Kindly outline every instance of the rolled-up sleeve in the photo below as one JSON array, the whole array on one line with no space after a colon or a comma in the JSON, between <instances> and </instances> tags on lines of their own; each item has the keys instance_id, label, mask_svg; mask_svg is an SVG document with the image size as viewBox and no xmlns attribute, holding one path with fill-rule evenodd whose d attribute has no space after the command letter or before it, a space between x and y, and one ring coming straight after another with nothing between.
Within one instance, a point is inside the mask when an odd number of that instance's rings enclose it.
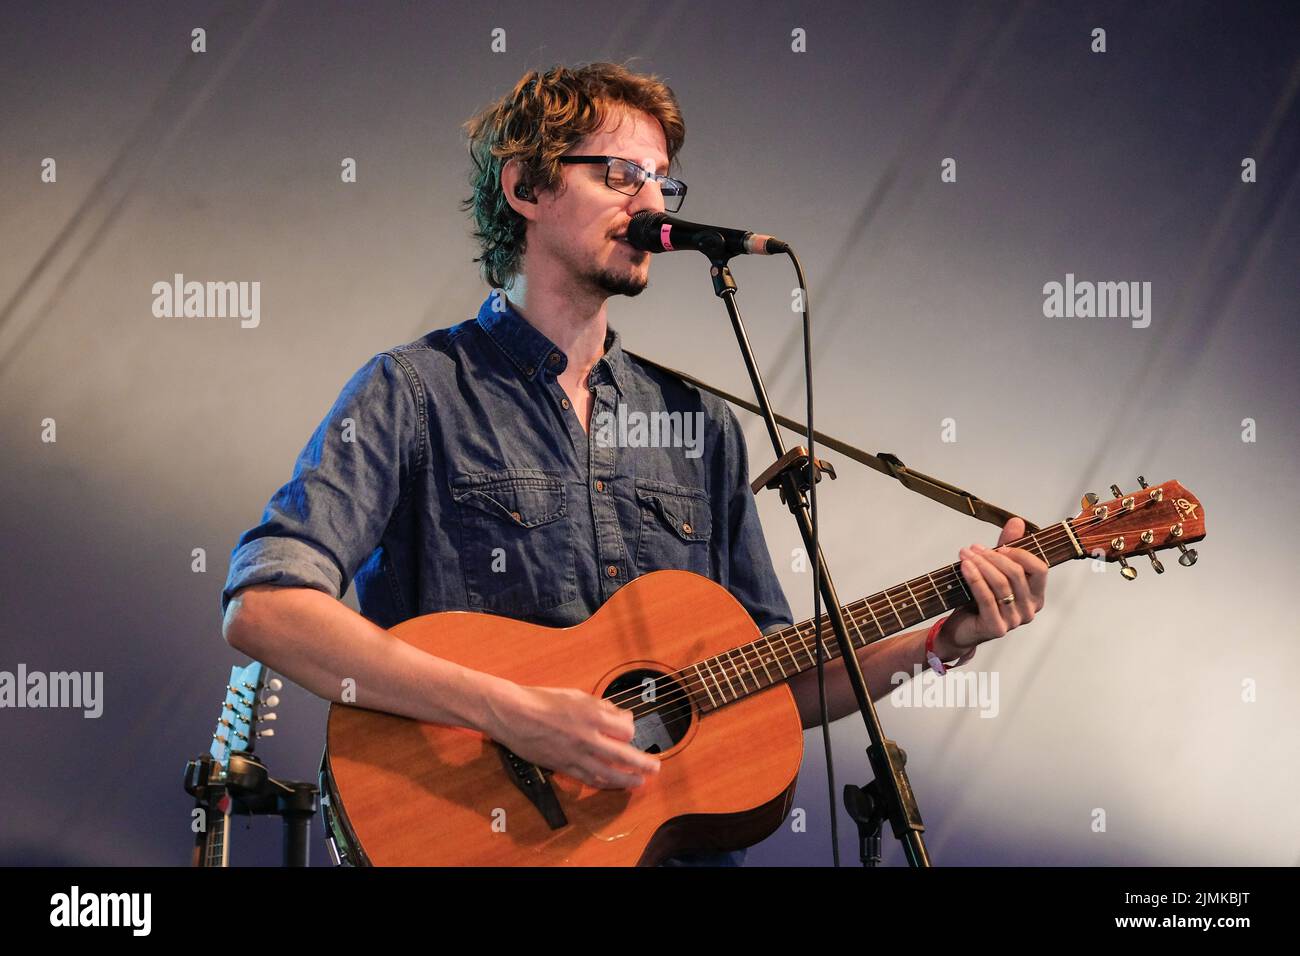
<instances>
[{"instance_id":1,"label":"rolled-up sleeve","mask_svg":"<svg viewBox=\"0 0 1300 956\"><path fill-rule=\"evenodd\" d=\"M740 425L729 405L724 405L724 471L728 482L727 523L729 535L727 554L728 589L747 610L764 634L793 622L792 613L775 572L750 484L747 446Z\"/></svg>"},{"instance_id":2,"label":"rolled-up sleeve","mask_svg":"<svg viewBox=\"0 0 1300 956\"><path fill-rule=\"evenodd\" d=\"M266 507L260 523L243 534L233 550L221 601L223 616L236 590L256 584L316 588L339 599L365 560L377 549L394 511L404 505L403 497L419 450L417 390L408 368L390 353L380 353L353 375L298 457L290 480L275 492Z\"/></svg>"}]
</instances>

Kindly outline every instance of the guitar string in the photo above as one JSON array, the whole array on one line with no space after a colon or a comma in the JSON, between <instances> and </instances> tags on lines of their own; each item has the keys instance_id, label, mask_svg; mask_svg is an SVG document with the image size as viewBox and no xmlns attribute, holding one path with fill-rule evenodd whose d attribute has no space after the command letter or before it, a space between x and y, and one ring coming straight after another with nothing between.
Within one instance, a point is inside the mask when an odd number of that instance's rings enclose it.
<instances>
[{"instance_id":1,"label":"guitar string","mask_svg":"<svg viewBox=\"0 0 1300 956\"><path fill-rule=\"evenodd\" d=\"M703 697L693 683L698 683L708 695L716 708L717 704L708 688L710 677L724 704L740 699L742 695L736 692L735 684L738 679L745 696L752 692L745 680L746 672L755 686L755 690L763 689L762 678L757 668L752 665L747 652L752 650L759 665L767 676L770 686L778 682L772 679L771 672L767 665L774 662L779 669L787 659L794 665L797 672L805 670L798 662L798 651L802 652L811 662L816 645L813 623L809 620L751 643L689 666L697 671L694 682L686 675L685 670L675 673L680 674L687 689L687 697L694 692L703 702ZM937 598L945 610L951 610L943 596L953 589L948 586L943 593L932 587L933 597L925 594L926 585L920 577L895 588L905 588L912 597L911 603L922 613L915 624L941 612L926 612L924 605ZM874 640L880 640L886 637L874 605L867 598L844 607L849 613L849 621L856 631L860 619L865 624L865 618L855 610L864 607L872 617L880 636ZM1074 526L1081 534L1076 537L1085 553L1092 553L1091 545L1103 542L1107 539L1081 533L1088 528L1111 519L1107 517L1094 516ZM1043 549L1043 557L1049 549L1054 552L1069 536L1060 526L1053 526L1050 533L1039 532L1043 537L1043 541L1033 538L1036 545ZM956 580L966 597L965 603L971 603L974 599L964 584L963 579L959 579L950 567L947 572L940 572L940 580L950 581ZM885 590L884 594L889 607L880 609L883 616L893 614L903 628L907 627L888 593L890 589ZM710 666L701 672L700 664L711 665L721 672L731 690L732 700L728 700L721 682ZM785 647L785 656L771 641L771 637L780 634ZM773 652L767 660L758 646L763 642L767 643L769 651ZM795 649L790 649L788 637L792 634L798 637ZM910 601L899 594L898 606L906 608ZM839 659L837 642L831 650L832 659ZM741 656L741 664L737 666L732 656L739 650ZM810 649L806 638L814 635L814 641ZM935 574L931 573L925 578L933 582ZM1072 558L1074 549L1072 543L1068 553ZM918 585L914 591L911 585L914 580ZM790 676L782 672L781 681ZM1009 546L1018 546L1019 542L1012 542ZM922 594L922 598L916 599L918 591ZM859 641L862 646L869 642Z\"/></svg>"},{"instance_id":2,"label":"guitar string","mask_svg":"<svg viewBox=\"0 0 1300 956\"><path fill-rule=\"evenodd\" d=\"M805 668L799 665L797 650L801 650L811 662L813 658L812 652L816 647L815 639L811 649L805 637L814 633L811 620L765 637L759 640L689 666L697 671L693 680L686 675L686 668L666 676L673 677L680 675L681 679L678 683L685 688L685 692L679 691L665 698L644 702L650 705L643 712L656 711L671 718L679 716L685 711L689 712L692 693L700 702L700 706L704 707L704 695L708 696L714 710L719 706L709 690L709 681L710 677L722 700L722 706L732 703L749 694L765 688L758 670L751 664L746 652L752 649L769 682L766 686L771 686L787 679L789 675L783 672L780 681L772 679L768 663L775 663L780 669L784 660L790 660L797 673L801 673ZM849 612L849 622L861 639L861 632L858 627L860 617L864 623L866 619L851 610L858 605L865 605L871 609L871 604L865 599L843 608ZM1044 537L1048 549L1054 550L1069 537L1062 532L1059 536L1054 527L1053 534ZM701 664L711 665L721 672L731 692L732 698L728 701L726 692L722 689L722 682L710 667L703 671L699 669ZM751 690L739 665L735 663L733 656L738 650L741 654L741 661L755 687ZM769 639L777 634L781 634L787 656L783 657L781 652ZM1094 536L1083 535L1076 538L1086 553L1091 553L1092 548L1084 548L1084 544L1094 544ZM1078 530L1109 520L1097 516L1077 525ZM832 660L837 659L842 656L839 652L838 643L832 646L824 644ZM768 644L768 649L774 653L766 661L757 646L765 640ZM670 710L664 708L663 701L672 703L683 698L686 700L685 706ZM792 632L799 637L795 650L790 648L788 638ZM891 601L891 609L882 613L893 613L903 628L908 627L894 609ZM917 608L924 611L923 602L929 602L933 598L925 597L920 600L913 601ZM878 618L874 618L877 628L882 633L874 640L880 640L890 635L884 634ZM946 610L951 610L937 589L932 589ZM967 594L967 604L974 600L963 585L962 591ZM641 695L634 691L630 691L623 699ZM743 693L738 693L735 688L736 681L740 682ZM631 710L637 716L636 702L633 700ZM918 581L918 588L924 593L924 586L919 583L920 579L912 579ZM920 621L935 614L923 614ZM859 645L864 646L869 642L859 640ZM916 592L911 590L909 581L908 591L914 596ZM906 602L900 597L900 604L906 607ZM699 687L704 688L704 694L700 693ZM1070 553L1074 550L1071 544ZM1040 546L1045 542L1037 542ZM1017 546L1015 542L1009 546ZM932 574L927 576L933 578Z\"/></svg>"},{"instance_id":3,"label":"guitar string","mask_svg":"<svg viewBox=\"0 0 1300 956\"><path fill-rule=\"evenodd\" d=\"M806 637L815 634L814 622L810 619L749 643L665 675L677 685L685 688L662 698L644 702L648 705L640 715L636 709L636 701L644 696L644 690L630 690L608 698L616 707L631 702L630 709L635 718L645 713L656 712L662 717L672 719L689 712L692 692L703 701L698 690L693 689L692 684L696 683L704 689L704 694L717 706L708 687L708 679L699 668L704 664L724 705L739 700L742 695L736 691L735 684L738 680L745 696L753 692L745 682L745 674L731 657L738 651L741 655L741 660L757 690L761 688L761 681L746 652L751 650L773 686L781 681L771 679L770 662L783 671L782 681L786 678L782 664L788 661L799 674L803 669L798 663L798 654L800 650L811 660L816 649L816 639L810 646ZM910 602L923 611L923 604L936 599L949 611L942 595L953 589L948 584L955 581L967 596L966 605L974 601L962 578L951 564L946 570L939 572L938 582L932 572L925 576L928 581L945 583L945 590L942 594L934 585L930 587L934 597L927 596L908 602L899 596L899 604L904 607ZM855 632L861 638L860 624L865 623L865 618L861 613L864 606L877 625L877 631L883 631L875 608L870 598L865 598L841 608ZM1056 548L1069 540L1070 534L1058 523L1041 540L1032 534L1018 540L1023 542L1029 539L1046 554L1047 550ZM880 592L887 604L880 607L880 614L895 616L903 628L907 627L889 595L890 588ZM1094 515L1071 529L1077 532L1112 519L1109 513L1105 518ZM828 660L839 660L838 644L830 645L823 641ZM902 585L911 595L916 596L910 585L915 580L923 593L926 586L920 578L914 578ZM732 700L728 701L721 681L713 672L713 667L720 671L731 692ZM757 646L765 641L772 653L766 662ZM783 651L771 642L771 637L782 635ZM684 699L686 703L671 710L665 709L664 703L673 704ZM790 648L791 631L798 639L794 648ZM685 674L692 667L696 672L694 681ZM1080 546L1087 554L1083 539L1076 534ZM1010 542L1007 547L1018 547L1018 542ZM828 617L823 616L824 624L829 625ZM924 620L932 615L924 615L918 621ZM882 640L886 635L882 633L876 640ZM1132 512L1118 511L1117 515Z\"/></svg>"},{"instance_id":4,"label":"guitar string","mask_svg":"<svg viewBox=\"0 0 1300 956\"><path fill-rule=\"evenodd\" d=\"M693 679L687 676L684 669L665 676L681 679L674 680L674 693L649 701L643 701L647 707L638 709L637 701L632 701L630 709L635 719L655 711L663 718L671 720L684 716L688 716L692 708L691 699L697 700L703 710L706 695L715 710L765 688L759 673L750 663L746 650L752 647L769 680L769 687L786 680L789 676L782 670L781 680L774 680L767 665L773 663L780 669L783 661L789 661L797 673L807 669L798 663L797 650L790 648L787 630L782 642L785 646L785 656L769 639L768 648L773 652L766 662L754 644L733 650L710 660L722 675L722 679L710 669L703 671L696 665L690 665L697 671ZM810 621L804 624L792 629L799 639L795 647L811 660L815 644L810 648L805 637L814 632ZM849 614L849 623L858 636L855 646L865 646L868 642L862 639L858 625L860 620L865 622L865 616ZM739 667L732 658L736 650L741 651L741 660L749 672L749 679L755 686L751 689ZM833 661L842 657L837 643L830 645L823 641L828 659ZM719 705L709 688L709 677L723 702ZM722 687L724 678L732 696L730 701ZM735 684L739 681L743 693L737 692ZM641 697L639 693L632 691L630 696ZM882 634L875 640L880 640L889 635Z\"/></svg>"},{"instance_id":5,"label":"guitar string","mask_svg":"<svg viewBox=\"0 0 1300 956\"><path fill-rule=\"evenodd\" d=\"M771 678L770 665L782 671L782 681L788 678L784 665L788 661L797 674L806 669L798 660L799 650L811 661L817 645L814 625L811 620L763 637L756 641L665 675L674 683L674 693L645 702L648 706L639 714L637 708L637 698L644 698L644 691L634 689L607 698L619 706L630 702L634 717L653 711L671 719L689 711L692 693L702 702L706 694L717 709L717 702L709 688L710 677L724 705L741 699L735 685L738 680L745 696L753 692L745 680L745 668L757 691L762 679L748 656L751 651L769 679L769 686L779 682ZM849 623L858 636L857 644L863 646L868 642L862 639L861 626L867 621L859 605L864 605L872 615L881 639L887 636L871 603L864 599L843 608ZM911 603L924 612L924 605L937 598L945 611L951 609L936 586L931 588L933 596L925 595L925 587L916 578L923 597L908 603L899 596L899 605L905 607ZM880 607L880 613L886 616L893 614L903 628L907 626L891 600L890 608ZM830 660L839 659L838 645L832 648L822 641ZM757 645L765 642L769 653L766 659ZM968 598L962 603L969 603L973 598L963 584L962 591ZM665 707L684 699L685 705L672 709ZM940 579L955 580L955 575L940 573ZM723 679L731 691L731 701L723 689ZM783 649L770 639L780 635ZM695 669L694 679L685 674L687 669ZM742 664L735 663L734 656L739 651ZM790 636L798 637L793 648L790 644ZM918 622L934 615L923 613ZM811 635L814 639L810 647L807 637ZM721 672L721 680L714 670Z\"/></svg>"},{"instance_id":6,"label":"guitar string","mask_svg":"<svg viewBox=\"0 0 1300 956\"><path fill-rule=\"evenodd\" d=\"M653 710L661 710L663 701L672 702L684 696L689 697L691 680L684 671L691 668L696 669L696 679L705 689L711 700L713 695L707 689L709 683L700 670L701 664L708 668L710 664L718 669L731 689L732 701L728 701L721 682L710 667L708 672L724 703L733 702L741 696L735 691L735 683L738 679L746 694L751 692L738 665L730 657L739 651L744 665L751 675L756 674L745 652L752 648L761 666L766 664L757 645L766 641L773 652L772 659L780 669L784 661L790 662L798 674L804 669L798 663L798 651L802 650L805 656L812 660L816 645L815 639L810 647L805 637L815 632L813 621L809 620L763 637L758 640L692 664L681 670L665 675L670 678L682 678L675 683L688 685L686 695L679 692L672 696L655 700ZM880 615L875 614L877 608L868 597L843 607L846 616L861 637L860 623L865 623L866 618L861 614L862 606L866 608L882 635L877 640L885 638L879 616L893 615L903 628L907 627L886 589L882 594L886 603L879 607ZM946 610L950 610L942 596L953 589L948 585L942 593L933 584L928 589L933 592L933 596L924 596L918 600L908 601L899 596L899 605L906 607L910 602L923 610L922 605L937 598ZM953 569L951 564L948 569L939 572L938 582L944 582L946 586L955 581L968 597L964 604L973 600L961 577ZM1046 543L1045 549L1054 549L1069 538L1059 526L1053 526L1053 532L1046 541L1036 542L1041 547ZM630 690L607 698L617 705L631 701L635 712L635 700L644 696L644 690ZM927 586L917 577L898 587L906 587L910 594L916 594L910 587L911 581L916 581L923 594ZM781 636L785 654L771 643L771 637ZM791 630L799 639L794 649L789 646L789 638ZM927 580L935 581L934 572L926 576ZM759 678L752 675L751 680L758 684ZM828 617L823 615L823 620L829 626ZM918 620L924 620L933 614L923 616ZM838 659L839 654L833 654L831 659Z\"/></svg>"}]
</instances>

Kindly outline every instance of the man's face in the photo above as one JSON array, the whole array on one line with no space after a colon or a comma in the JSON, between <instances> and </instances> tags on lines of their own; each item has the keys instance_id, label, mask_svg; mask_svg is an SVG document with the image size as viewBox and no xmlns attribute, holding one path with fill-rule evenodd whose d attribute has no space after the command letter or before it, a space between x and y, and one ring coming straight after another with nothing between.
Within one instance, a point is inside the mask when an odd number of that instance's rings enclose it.
<instances>
[{"instance_id":1,"label":"man's face","mask_svg":"<svg viewBox=\"0 0 1300 956\"><path fill-rule=\"evenodd\" d=\"M634 197L612 189L605 184L606 166L597 164L561 165L566 187L558 196L550 190L539 195L540 213L529 238L529 253L539 251L580 287L579 291L599 290L607 295L637 295L647 286L650 254L635 249L617 236L624 235L632 215L643 210L664 212L664 203L659 184L647 180ZM652 115L620 109L612 110L604 127L567 151L572 155L607 155L625 158L653 172L666 174L669 166L663 129Z\"/></svg>"}]
</instances>

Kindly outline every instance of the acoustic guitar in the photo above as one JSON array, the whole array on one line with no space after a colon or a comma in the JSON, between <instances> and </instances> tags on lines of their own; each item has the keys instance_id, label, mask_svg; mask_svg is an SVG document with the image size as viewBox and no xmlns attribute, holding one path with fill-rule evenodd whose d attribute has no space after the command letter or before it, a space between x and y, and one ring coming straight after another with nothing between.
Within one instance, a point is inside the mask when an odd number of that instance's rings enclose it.
<instances>
[{"instance_id":1,"label":"acoustic guitar","mask_svg":"<svg viewBox=\"0 0 1300 956\"><path fill-rule=\"evenodd\" d=\"M431 654L526 685L580 688L633 712L636 747L661 759L660 773L636 790L603 790L529 762L480 733L336 703L330 706L323 783L349 862L362 865L652 865L683 850L739 849L764 840L784 821L791 805L802 757L802 723L787 681L817 663L812 620L762 636L748 613L725 588L706 578L686 571L655 571L631 580L583 624L553 629L483 613L446 611L413 618L390 629L397 638ZM1126 558L1146 553L1160 574L1159 551L1177 547L1186 567L1197 559L1187 545L1205 537L1204 517L1199 500L1174 480L1150 487L1140 478L1141 490L1103 502L1089 494L1076 516L1009 543L1041 557L1050 566L1084 558L1120 563L1124 579L1137 574ZM843 607L846 623L857 649L972 601L957 564L950 564ZM827 662L839 657L828 618L820 628Z\"/></svg>"},{"instance_id":2,"label":"acoustic guitar","mask_svg":"<svg viewBox=\"0 0 1300 956\"><path fill-rule=\"evenodd\" d=\"M196 800L191 826L196 838L190 865L197 867L226 867L230 866L229 849L230 818L236 808L229 790L230 781L241 777L242 758L253 753L258 738L275 736L273 728L259 729L259 724L276 720L276 713L263 713L263 706L275 707L278 703L278 697L262 698L264 686L278 692L283 683L278 678L271 677L262 663L253 661L243 667L232 666L221 711L212 735L208 754L187 763L184 787Z\"/></svg>"}]
</instances>

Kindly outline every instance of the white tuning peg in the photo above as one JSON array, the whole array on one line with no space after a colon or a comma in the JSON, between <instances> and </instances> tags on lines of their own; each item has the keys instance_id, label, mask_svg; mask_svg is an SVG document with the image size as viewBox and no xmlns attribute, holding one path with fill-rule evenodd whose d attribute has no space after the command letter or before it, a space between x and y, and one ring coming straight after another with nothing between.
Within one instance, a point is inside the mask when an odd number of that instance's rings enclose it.
<instances>
[{"instance_id":1,"label":"white tuning peg","mask_svg":"<svg viewBox=\"0 0 1300 956\"><path fill-rule=\"evenodd\" d=\"M273 721L277 719L277 715L273 712L269 712L271 713L266 713L259 716L259 722L269 721Z\"/></svg>"},{"instance_id":2,"label":"white tuning peg","mask_svg":"<svg viewBox=\"0 0 1300 956\"><path fill-rule=\"evenodd\" d=\"M273 729L267 729L257 732L257 737L261 738L264 737L273 737L275 733Z\"/></svg>"},{"instance_id":3,"label":"white tuning peg","mask_svg":"<svg viewBox=\"0 0 1300 956\"><path fill-rule=\"evenodd\" d=\"M263 706L272 707L278 706L279 702L279 697L272 695L263 700Z\"/></svg>"},{"instance_id":4,"label":"white tuning peg","mask_svg":"<svg viewBox=\"0 0 1300 956\"><path fill-rule=\"evenodd\" d=\"M272 677L267 685L272 691L278 691L282 689L283 685L282 681L278 678Z\"/></svg>"}]
</instances>

